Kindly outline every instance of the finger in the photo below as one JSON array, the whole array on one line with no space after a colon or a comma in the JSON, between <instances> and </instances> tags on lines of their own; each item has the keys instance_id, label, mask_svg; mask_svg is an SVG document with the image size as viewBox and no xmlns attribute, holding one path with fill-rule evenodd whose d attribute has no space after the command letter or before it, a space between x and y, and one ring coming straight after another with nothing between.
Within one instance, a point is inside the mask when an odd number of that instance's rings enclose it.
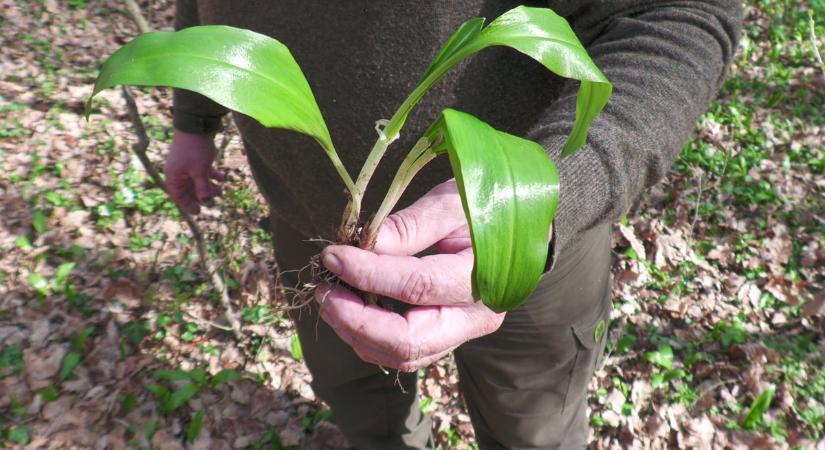
<instances>
[{"instance_id":1,"label":"finger","mask_svg":"<svg viewBox=\"0 0 825 450\"><path fill-rule=\"evenodd\" d=\"M336 288L323 294L320 310L321 316L336 332L344 340L366 361L406 371L410 371L424 366L438 359L465 341L495 331L503 321L504 313L495 314L480 303L465 307L416 307L403 316L372 305L366 305L354 293L342 288Z\"/></svg>"},{"instance_id":2,"label":"finger","mask_svg":"<svg viewBox=\"0 0 825 450\"><path fill-rule=\"evenodd\" d=\"M350 291L340 287L331 289L327 286L316 289L315 298L320 305L319 309L321 317L336 333L343 340L365 361L384 366L394 367L401 362L396 352L388 351L383 342L378 336L402 332L405 327L404 317L374 305L367 305L356 295ZM374 317L375 322L370 324L362 321L359 317L365 311L370 311L370 317Z\"/></svg>"},{"instance_id":3,"label":"finger","mask_svg":"<svg viewBox=\"0 0 825 450\"><path fill-rule=\"evenodd\" d=\"M393 298L410 304L421 305L452 305L472 303L471 273L473 265L473 257L471 251L454 254L439 254L420 258L408 256L380 255L351 246L327 246L322 253L322 260L325 266L348 284L360 290Z\"/></svg>"},{"instance_id":4,"label":"finger","mask_svg":"<svg viewBox=\"0 0 825 450\"><path fill-rule=\"evenodd\" d=\"M435 308L431 307L419 307L410 309L405 316L409 333L414 336L421 336L430 341L435 340L442 346L456 346L468 340L491 333L499 328L504 318L506 313L497 313L491 310L481 302L476 302L470 305L460 306L451 306Z\"/></svg>"},{"instance_id":5,"label":"finger","mask_svg":"<svg viewBox=\"0 0 825 450\"><path fill-rule=\"evenodd\" d=\"M402 372L413 372L426 367L447 356L447 355L456 348L454 347L440 353L409 362L403 362L395 367L394 368Z\"/></svg>"},{"instance_id":6,"label":"finger","mask_svg":"<svg viewBox=\"0 0 825 450\"><path fill-rule=\"evenodd\" d=\"M191 181L188 177L172 176L167 176L167 188L170 198L185 212L189 214L197 214L201 211L199 205L193 193L193 187Z\"/></svg>"},{"instance_id":7,"label":"finger","mask_svg":"<svg viewBox=\"0 0 825 450\"><path fill-rule=\"evenodd\" d=\"M375 249L376 253L396 255L413 255L431 246L455 230L467 224L455 182L451 180L437 186L410 206L387 217L379 229Z\"/></svg>"},{"instance_id":8,"label":"finger","mask_svg":"<svg viewBox=\"0 0 825 450\"><path fill-rule=\"evenodd\" d=\"M203 176L193 176L192 179L194 184L194 188L195 194L197 198L200 203L205 204L211 201L214 196L214 191L212 183L209 181L209 177Z\"/></svg>"},{"instance_id":9,"label":"finger","mask_svg":"<svg viewBox=\"0 0 825 450\"><path fill-rule=\"evenodd\" d=\"M455 230L436 244L436 248L439 253L457 253L464 251L472 246L472 242L469 231L469 227L466 225Z\"/></svg>"}]
</instances>

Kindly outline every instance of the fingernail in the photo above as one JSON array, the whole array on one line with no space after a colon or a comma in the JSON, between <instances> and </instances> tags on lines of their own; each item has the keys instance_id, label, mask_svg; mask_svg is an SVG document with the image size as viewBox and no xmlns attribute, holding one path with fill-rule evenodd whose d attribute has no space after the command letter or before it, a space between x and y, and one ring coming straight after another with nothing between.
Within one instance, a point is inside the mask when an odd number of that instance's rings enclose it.
<instances>
[{"instance_id":1,"label":"fingernail","mask_svg":"<svg viewBox=\"0 0 825 450\"><path fill-rule=\"evenodd\" d=\"M338 257L331 253L326 253L323 257L323 262L324 266L332 272L337 275L341 272L342 268L342 264Z\"/></svg>"}]
</instances>

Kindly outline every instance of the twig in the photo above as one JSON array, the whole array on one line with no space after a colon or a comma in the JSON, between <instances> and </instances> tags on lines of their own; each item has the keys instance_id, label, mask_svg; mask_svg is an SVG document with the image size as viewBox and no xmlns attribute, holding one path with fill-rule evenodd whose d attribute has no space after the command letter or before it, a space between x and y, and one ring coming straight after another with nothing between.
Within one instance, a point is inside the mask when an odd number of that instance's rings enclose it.
<instances>
[{"instance_id":1,"label":"twig","mask_svg":"<svg viewBox=\"0 0 825 450\"><path fill-rule=\"evenodd\" d=\"M202 325L226 331L234 331L232 328L223 326L213 322L196 316L188 312L183 313L192 320L200 325Z\"/></svg>"},{"instance_id":2,"label":"twig","mask_svg":"<svg viewBox=\"0 0 825 450\"><path fill-rule=\"evenodd\" d=\"M697 190L698 188L696 203L694 210L694 214L693 219L691 225L691 236L692 238L695 228L696 224L699 218L699 210L701 205L702 187L702 179L703 177L700 171L698 178L697 176L698 182Z\"/></svg>"},{"instance_id":3,"label":"twig","mask_svg":"<svg viewBox=\"0 0 825 450\"><path fill-rule=\"evenodd\" d=\"M219 292L222 305L225 310L225 317L236 337L240 339L242 337L240 323L234 311L225 285L209 257L203 235L198 225L190 215L175 204L182 217L189 227L196 244L201 265L208 274L213 288ZM129 86L122 86L122 93L127 105L132 123L138 139L137 143L133 144L132 149L155 184L168 194L168 190L163 180L151 162L146 153L150 142L144 126L140 117L139 111ZM124 0L128 10L141 32L148 32L149 28L138 7L134 0Z\"/></svg>"},{"instance_id":4,"label":"twig","mask_svg":"<svg viewBox=\"0 0 825 450\"><path fill-rule=\"evenodd\" d=\"M820 53L818 44L816 38L815 27L815 23L813 17L813 10L808 10L809 18L809 31L811 43L814 55L818 63L820 68L825 76L825 63Z\"/></svg>"},{"instance_id":5,"label":"twig","mask_svg":"<svg viewBox=\"0 0 825 450\"><path fill-rule=\"evenodd\" d=\"M151 31L151 29L143 15L140 8L134 0L124 0L125 6L128 12L141 33L146 33Z\"/></svg>"}]
</instances>

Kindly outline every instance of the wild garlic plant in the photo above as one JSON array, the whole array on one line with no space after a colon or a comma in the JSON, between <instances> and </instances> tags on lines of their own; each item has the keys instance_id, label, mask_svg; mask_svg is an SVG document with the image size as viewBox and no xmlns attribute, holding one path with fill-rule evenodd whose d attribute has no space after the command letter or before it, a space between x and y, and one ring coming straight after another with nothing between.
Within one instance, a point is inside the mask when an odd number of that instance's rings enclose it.
<instances>
[{"instance_id":1,"label":"wild garlic plant","mask_svg":"<svg viewBox=\"0 0 825 450\"><path fill-rule=\"evenodd\" d=\"M580 81L574 126L562 150L562 158L572 155L585 143L589 126L605 107L613 87L596 66L566 20L549 9L518 6L485 25L485 18L471 18L457 29L424 72L419 83L389 119L376 122L379 136L358 175L353 179L342 164L308 82L287 47L275 39L247 30L225 26L197 26L174 32L145 32L105 60L86 108L89 113L92 98L102 90L117 85L167 86L195 91L232 110L251 117L264 126L294 130L314 138L327 155L350 194L338 235L339 242L372 249L381 223L389 215L413 178L426 164L444 153L449 157L470 230L474 257L472 280L473 295L495 311L515 309L533 291L546 264L548 234L558 203L559 181L555 165L539 144L499 131L472 115L446 108L403 159L380 206L368 223L361 223L363 198L372 176L390 145L398 139L408 116L433 85L464 59L490 46L507 46L529 56L557 75Z\"/></svg>"}]
</instances>

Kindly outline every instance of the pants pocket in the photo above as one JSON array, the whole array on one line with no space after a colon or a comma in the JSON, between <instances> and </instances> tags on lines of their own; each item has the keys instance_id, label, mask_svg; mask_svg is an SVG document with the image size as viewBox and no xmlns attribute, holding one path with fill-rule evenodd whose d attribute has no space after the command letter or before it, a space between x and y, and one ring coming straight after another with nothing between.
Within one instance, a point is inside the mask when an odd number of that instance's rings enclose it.
<instances>
[{"instance_id":1,"label":"pants pocket","mask_svg":"<svg viewBox=\"0 0 825 450\"><path fill-rule=\"evenodd\" d=\"M563 404L563 410L585 400L588 385L596 370L603 362L603 356L612 305L609 292L601 302L601 310L594 320L572 325L571 330L576 342L576 354Z\"/></svg>"}]
</instances>

